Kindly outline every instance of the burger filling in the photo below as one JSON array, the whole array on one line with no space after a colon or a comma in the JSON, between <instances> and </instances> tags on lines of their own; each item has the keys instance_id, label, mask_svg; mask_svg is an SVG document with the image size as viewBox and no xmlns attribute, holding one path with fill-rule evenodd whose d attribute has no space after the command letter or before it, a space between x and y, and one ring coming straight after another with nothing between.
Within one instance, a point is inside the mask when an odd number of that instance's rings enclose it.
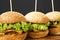
<instances>
[{"instance_id":1,"label":"burger filling","mask_svg":"<svg viewBox=\"0 0 60 40\"><path fill-rule=\"evenodd\" d=\"M5 24L0 23L0 34L5 34L14 32L12 33L20 33L20 34L28 31L30 29L28 27L30 26L25 22L19 22L21 23L17 23Z\"/></svg>"},{"instance_id":2,"label":"burger filling","mask_svg":"<svg viewBox=\"0 0 60 40\"><path fill-rule=\"evenodd\" d=\"M50 25L49 28L55 28L60 27L60 21L50 21Z\"/></svg>"},{"instance_id":3,"label":"burger filling","mask_svg":"<svg viewBox=\"0 0 60 40\"><path fill-rule=\"evenodd\" d=\"M5 24L0 23L0 34L7 34L16 33L20 33L20 34L24 33L28 31L38 32L39 31L46 31L47 30L49 25L50 25L50 22L43 24L36 24L32 23L20 22L21 23L17 23Z\"/></svg>"},{"instance_id":4,"label":"burger filling","mask_svg":"<svg viewBox=\"0 0 60 40\"><path fill-rule=\"evenodd\" d=\"M31 24L29 30L32 31L36 32L41 31L46 31L47 30L49 25L50 25L50 22L43 24L37 24L29 23Z\"/></svg>"}]
</instances>

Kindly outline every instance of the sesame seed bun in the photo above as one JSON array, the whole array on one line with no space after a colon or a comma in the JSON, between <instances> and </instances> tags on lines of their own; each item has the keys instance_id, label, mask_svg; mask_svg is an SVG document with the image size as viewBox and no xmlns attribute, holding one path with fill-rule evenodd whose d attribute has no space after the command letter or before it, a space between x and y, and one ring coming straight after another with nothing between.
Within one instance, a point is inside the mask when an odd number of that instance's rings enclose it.
<instances>
[{"instance_id":1,"label":"sesame seed bun","mask_svg":"<svg viewBox=\"0 0 60 40\"><path fill-rule=\"evenodd\" d=\"M50 19L48 20L53 21L60 20L60 12L56 11L52 12L50 12L45 15Z\"/></svg>"},{"instance_id":2,"label":"sesame seed bun","mask_svg":"<svg viewBox=\"0 0 60 40\"><path fill-rule=\"evenodd\" d=\"M0 22L3 23L16 23L17 22L26 21L26 20L22 14L18 12L14 12L13 10L13 12L9 11L8 12L2 13L0 16Z\"/></svg>"},{"instance_id":3,"label":"sesame seed bun","mask_svg":"<svg viewBox=\"0 0 60 40\"><path fill-rule=\"evenodd\" d=\"M27 14L26 13L25 17L28 22L37 23L46 23L50 20L45 16L45 14L41 12L31 12Z\"/></svg>"}]
</instances>

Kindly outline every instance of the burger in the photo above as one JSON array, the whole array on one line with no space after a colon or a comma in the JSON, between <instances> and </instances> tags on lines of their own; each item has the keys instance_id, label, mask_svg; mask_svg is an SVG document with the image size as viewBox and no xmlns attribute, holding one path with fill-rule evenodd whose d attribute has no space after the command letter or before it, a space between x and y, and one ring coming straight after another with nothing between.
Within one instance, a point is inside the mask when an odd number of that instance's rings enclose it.
<instances>
[{"instance_id":1,"label":"burger","mask_svg":"<svg viewBox=\"0 0 60 40\"><path fill-rule=\"evenodd\" d=\"M25 40L25 39L27 35L28 28L25 17L20 13L18 12L12 11L14 12L9 11L8 12L2 13L0 16L0 40Z\"/></svg>"},{"instance_id":2,"label":"burger","mask_svg":"<svg viewBox=\"0 0 60 40\"><path fill-rule=\"evenodd\" d=\"M50 22L49 31L51 32L48 34L55 35L60 35L60 12L56 11L52 12L50 12L45 15L49 18Z\"/></svg>"},{"instance_id":3,"label":"burger","mask_svg":"<svg viewBox=\"0 0 60 40\"><path fill-rule=\"evenodd\" d=\"M48 27L50 23L49 24L49 19L46 17L44 13L40 12L31 12L27 14L26 13L25 17L27 21L27 23L30 23L31 25L29 27L28 37L33 38L39 38L47 36L49 32Z\"/></svg>"}]
</instances>

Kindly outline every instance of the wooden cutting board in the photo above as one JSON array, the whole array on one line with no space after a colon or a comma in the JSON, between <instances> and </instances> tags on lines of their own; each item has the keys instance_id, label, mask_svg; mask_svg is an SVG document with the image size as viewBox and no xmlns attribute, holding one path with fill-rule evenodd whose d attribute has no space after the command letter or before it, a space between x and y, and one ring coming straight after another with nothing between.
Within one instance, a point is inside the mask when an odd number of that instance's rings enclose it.
<instances>
[{"instance_id":1,"label":"wooden cutting board","mask_svg":"<svg viewBox=\"0 0 60 40\"><path fill-rule=\"evenodd\" d=\"M25 40L60 40L60 36L46 36L48 37L36 39L28 38Z\"/></svg>"}]
</instances>

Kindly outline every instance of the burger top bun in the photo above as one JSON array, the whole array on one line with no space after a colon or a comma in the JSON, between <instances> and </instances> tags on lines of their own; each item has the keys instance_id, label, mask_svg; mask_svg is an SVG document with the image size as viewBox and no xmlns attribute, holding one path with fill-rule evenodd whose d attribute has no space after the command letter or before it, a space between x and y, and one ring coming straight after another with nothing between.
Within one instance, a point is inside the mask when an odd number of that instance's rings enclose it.
<instances>
[{"instance_id":1,"label":"burger top bun","mask_svg":"<svg viewBox=\"0 0 60 40\"><path fill-rule=\"evenodd\" d=\"M41 12L31 12L27 14L26 13L25 17L28 22L37 23L46 23L50 20L45 16L45 14Z\"/></svg>"},{"instance_id":2,"label":"burger top bun","mask_svg":"<svg viewBox=\"0 0 60 40\"><path fill-rule=\"evenodd\" d=\"M12 11L14 12L9 11L8 12L2 13L0 16L0 22L3 23L14 23L23 21L27 21L26 20L22 14L17 12Z\"/></svg>"},{"instance_id":3,"label":"burger top bun","mask_svg":"<svg viewBox=\"0 0 60 40\"><path fill-rule=\"evenodd\" d=\"M50 12L45 15L51 20L49 21L53 21L60 20L60 12L56 11L52 12Z\"/></svg>"}]
</instances>

